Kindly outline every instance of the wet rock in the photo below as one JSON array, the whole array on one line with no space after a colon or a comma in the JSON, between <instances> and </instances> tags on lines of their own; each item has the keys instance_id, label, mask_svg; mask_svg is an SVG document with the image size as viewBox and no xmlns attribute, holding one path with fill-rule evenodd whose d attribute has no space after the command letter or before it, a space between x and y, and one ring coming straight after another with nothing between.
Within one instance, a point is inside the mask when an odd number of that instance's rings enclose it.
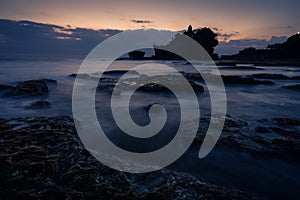
<instances>
[{"instance_id":1,"label":"wet rock","mask_svg":"<svg viewBox=\"0 0 300 200\"><path fill-rule=\"evenodd\" d=\"M109 78L101 78L98 83L97 90L98 91L102 92L106 92L110 94L112 93L116 85L116 84L118 81L117 79ZM116 93L121 93L118 91L116 91Z\"/></svg>"},{"instance_id":2,"label":"wet rock","mask_svg":"<svg viewBox=\"0 0 300 200\"><path fill-rule=\"evenodd\" d=\"M225 121L225 127L233 128L237 128L245 126L249 125L248 124L248 122L238 118L233 117L229 115L227 115Z\"/></svg>"},{"instance_id":3,"label":"wet rock","mask_svg":"<svg viewBox=\"0 0 300 200\"><path fill-rule=\"evenodd\" d=\"M149 173L145 175L141 174L137 175L132 175L134 182L134 187L139 191L141 195L140 199L146 200L155 199L177 200L188 199L186 200L201 199L252 199L252 196L238 190L231 189L231 190L221 187L205 183L190 175L189 174L173 172L168 170L159 170L161 171Z\"/></svg>"},{"instance_id":4,"label":"wet rock","mask_svg":"<svg viewBox=\"0 0 300 200\"><path fill-rule=\"evenodd\" d=\"M204 92L204 87L203 86L196 83L192 81L189 81L190 85L191 85L195 92Z\"/></svg>"},{"instance_id":5,"label":"wet rock","mask_svg":"<svg viewBox=\"0 0 300 200\"><path fill-rule=\"evenodd\" d=\"M121 84L124 89L128 88L128 89L133 86L139 86L138 90L146 92L172 92L168 88L163 85L170 85L175 88L179 91L186 91L186 89L179 80L177 75L163 75L151 76L141 75L140 77L136 78L131 78L124 80ZM204 87L201 85L194 82L195 81L188 80L190 85L194 90L196 92L204 92Z\"/></svg>"},{"instance_id":6,"label":"wet rock","mask_svg":"<svg viewBox=\"0 0 300 200\"><path fill-rule=\"evenodd\" d=\"M289 79L291 78L282 74L274 74L260 73L261 74L256 74L252 75L253 78L266 79L278 79L280 80Z\"/></svg>"},{"instance_id":7,"label":"wet rock","mask_svg":"<svg viewBox=\"0 0 300 200\"><path fill-rule=\"evenodd\" d=\"M288 126L286 127L293 126L300 126L300 120L293 118L274 118L272 119L273 123L283 126Z\"/></svg>"},{"instance_id":8,"label":"wet rock","mask_svg":"<svg viewBox=\"0 0 300 200\"><path fill-rule=\"evenodd\" d=\"M0 91L5 90L11 89L12 87L13 86L5 85L1 85L0 83Z\"/></svg>"},{"instance_id":9,"label":"wet rock","mask_svg":"<svg viewBox=\"0 0 300 200\"><path fill-rule=\"evenodd\" d=\"M1 132L0 137L1 144L0 153L0 175L1 179L0 186L1 190L0 199L42 199L50 197L57 199L95 199L101 197L101 199L120 199L124 200L160 198L165 199L197 199L201 198L208 199L249 199L252 197L238 190L228 189L205 183L194 177L188 174L174 172L167 170L162 170L145 174L128 174L114 170L103 165L94 158L84 147L81 143L75 129L73 119L67 116L60 116L58 117L36 117L28 118L0 119L0 129L6 126L6 130ZM20 125L18 129L13 128Z\"/></svg>"},{"instance_id":10,"label":"wet rock","mask_svg":"<svg viewBox=\"0 0 300 200\"><path fill-rule=\"evenodd\" d=\"M47 83L50 83L57 84L57 81L53 79L40 79L43 81Z\"/></svg>"},{"instance_id":11,"label":"wet rock","mask_svg":"<svg viewBox=\"0 0 300 200\"><path fill-rule=\"evenodd\" d=\"M69 77L76 78L76 77L81 78L87 78L91 77L87 74L78 74L74 73L67 76Z\"/></svg>"},{"instance_id":12,"label":"wet rock","mask_svg":"<svg viewBox=\"0 0 300 200\"><path fill-rule=\"evenodd\" d=\"M30 81L25 81L20 83L15 87L10 88L6 94L4 94L4 97L10 97L26 95L33 96L42 96L48 94L48 87L44 80L28 80Z\"/></svg>"},{"instance_id":13,"label":"wet rock","mask_svg":"<svg viewBox=\"0 0 300 200\"><path fill-rule=\"evenodd\" d=\"M189 80L204 81L203 76L202 78L201 74L197 73L189 73L181 72L185 78Z\"/></svg>"},{"instance_id":14,"label":"wet rock","mask_svg":"<svg viewBox=\"0 0 300 200\"><path fill-rule=\"evenodd\" d=\"M249 77L235 76L236 75L228 76L223 76L222 74L222 77L224 84L237 84L254 85L272 85L275 83L271 81L260 80L257 80Z\"/></svg>"},{"instance_id":15,"label":"wet rock","mask_svg":"<svg viewBox=\"0 0 300 200\"><path fill-rule=\"evenodd\" d=\"M280 154L282 155L291 154L299 156L300 150L300 134L296 128L292 127L292 125L281 127L269 127L257 126L255 130L258 134L252 132L247 122L231 116L227 116L225 122L221 136L218 142L218 145L237 150L249 152L257 154L264 154L269 155ZM195 141L202 143L207 131L208 126L211 118L207 117L201 118L200 122L199 127ZM294 120L283 118L275 118L274 124L277 121L282 124L286 124L286 121L294 125L300 123L294 119ZM289 146L289 145L293 144L293 147ZM266 122L266 119L261 122Z\"/></svg>"},{"instance_id":16,"label":"wet rock","mask_svg":"<svg viewBox=\"0 0 300 200\"><path fill-rule=\"evenodd\" d=\"M111 70L112 71L107 71L103 72L103 75L110 75L121 76L128 72L131 74L138 75L139 73L133 70Z\"/></svg>"},{"instance_id":17,"label":"wet rock","mask_svg":"<svg viewBox=\"0 0 300 200\"><path fill-rule=\"evenodd\" d=\"M300 80L300 76L295 76L290 79L299 80Z\"/></svg>"},{"instance_id":18,"label":"wet rock","mask_svg":"<svg viewBox=\"0 0 300 200\"><path fill-rule=\"evenodd\" d=\"M170 90L166 87L165 87L162 85L155 83L147 83L149 84L145 84L140 87L139 90L143 91L152 92L170 92ZM204 92L204 87L191 81L189 81L190 85L194 90L196 92ZM177 87L180 88L180 86Z\"/></svg>"},{"instance_id":19,"label":"wet rock","mask_svg":"<svg viewBox=\"0 0 300 200\"><path fill-rule=\"evenodd\" d=\"M34 102L30 105L25 108L32 109L39 109L50 108L51 106L50 102L43 100L38 100L40 101L36 101Z\"/></svg>"},{"instance_id":20,"label":"wet rock","mask_svg":"<svg viewBox=\"0 0 300 200\"><path fill-rule=\"evenodd\" d=\"M270 133L271 132L268 128L261 126L257 126L255 129L256 132L261 133Z\"/></svg>"},{"instance_id":21,"label":"wet rock","mask_svg":"<svg viewBox=\"0 0 300 200\"><path fill-rule=\"evenodd\" d=\"M264 69L252 66L233 66L229 67L218 67L218 69L222 69L226 70L230 69L228 70L264 70Z\"/></svg>"},{"instance_id":22,"label":"wet rock","mask_svg":"<svg viewBox=\"0 0 300 200\"><path fill-rule=\"evenodd\" d=\"M300 90L300 84L295 84L297 85L293 85L283 86L283 88L294 90Z\"/></svg>"},{"instance_id":23,"label":"wet rock","mask_svg":"<svg viewBox=\"0 0 300 200\"><path fill-rule=\"evenodd\" d=\"M273 85L274 83L274 82L267 80L258 80L251 77L247 77L235 75L231 75L227 76L223 75L221 76L224 83L225 84L233 84L252 85ZM204 78L199 74L195 73L183 73L184 76L189 80L193 80L200 81L204 82ZM212 74L205 74L205 79L210 82L215 82L219 80L217 76Z\"/></svg>"},{"instance_id":24,"label":"wet rock","mask_svg":"<svg viewBox=\"0 0 300 200\"><path fill-rule=\"evenodd\" d=\"M249 152L256 153L269 153L273 151L273 150L266 146L265 141L264 143L265 138L258 136L251 137L247 135L240 131L234 130L236 131L229 131L223 134L220 139L220 145L232 148L233 149L237 149ZM257 141L256 138L260 138Z\"/></svg>"},{"instance_id":25,"label":"wet rock","mask_svg":"<svg viewBox=\"0 0 300 200\"><path fill-rule=\"evenodd\" d=\"M100 197L104 199L137 199L137 195L124 173L116 171L102 165L89 154L81 144L74 128L73 120L66 115L61 117L17 118L10 120L0 120L0 129L7 124L11 124L11 128L1 132L0 137L1 144L0 153L0 175L1 179L0 186L1 190L0 199L42 199L51 197L61 199L94 199ZM14 130L13 127L20 123L27 125Z\"/></svg>"},{"instance_id":26,"label":"wet rock","mask_svg":"<svg viewBox=\"0 0 300 200\"><path fill-rule=\"evenodd\" d=\"M298 131L289 129L289 130L278 127L270 127L269 129L285 137L290 138L290 137L296 139L300 139L300 133Z\"/></svg>"},{"instance_id":27,"label":"wet rock","mask_svg":"<svg viewBox=\"0 0 300 200\"><path fill-rule=\"evenodd\" d=\"M142 85L139 89L139 90L149 92L168 92L169 90L165 87L159 84L153 83L149 83Z\"/></svg>"}]
</instances>

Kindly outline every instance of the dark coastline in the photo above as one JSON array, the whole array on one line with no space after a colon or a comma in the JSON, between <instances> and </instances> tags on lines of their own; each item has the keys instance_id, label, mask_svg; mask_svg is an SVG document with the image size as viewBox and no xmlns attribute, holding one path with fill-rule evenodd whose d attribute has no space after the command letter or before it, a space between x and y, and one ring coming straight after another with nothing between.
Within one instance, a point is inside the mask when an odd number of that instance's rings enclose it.
<instances>
[{"instance_id":1,"label":"dark coastline","mask_svg":"<svg viewBox=\"0 0 300 200\"><path fill-rule=\"evenodd\" d=\"M246 60L222 60L220 61L215 61L216 65L219 66L233 66L245 64L247 65L260 66L300 66L300 60L264 60L260 61Z\"/></svg>"}]
</instances>

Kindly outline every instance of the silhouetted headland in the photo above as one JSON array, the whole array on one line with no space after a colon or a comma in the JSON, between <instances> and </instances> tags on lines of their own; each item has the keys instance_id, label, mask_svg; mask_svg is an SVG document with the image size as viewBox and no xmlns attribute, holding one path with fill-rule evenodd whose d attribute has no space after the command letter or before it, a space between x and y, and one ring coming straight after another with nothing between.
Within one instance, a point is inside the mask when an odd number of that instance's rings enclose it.
<instances>
[{"instance_id":1,"label":"silhouetted headland","mask_svg":"<svg viewBox=\"0 0 300 200\"><path fill-rule=\"evenodd\" d=\"M287 39L287 41L266 46L266 49L257 49L252 47L246 48L238 53L233 55L225 55L221 56L220 60L222 61L217 64L224 65L230 65L243 63L247 63L257 65L262 65L269 66L278 65L282 66L291 65L300 65L300 34L295 34Z\"/></svg>"}]
</instances>

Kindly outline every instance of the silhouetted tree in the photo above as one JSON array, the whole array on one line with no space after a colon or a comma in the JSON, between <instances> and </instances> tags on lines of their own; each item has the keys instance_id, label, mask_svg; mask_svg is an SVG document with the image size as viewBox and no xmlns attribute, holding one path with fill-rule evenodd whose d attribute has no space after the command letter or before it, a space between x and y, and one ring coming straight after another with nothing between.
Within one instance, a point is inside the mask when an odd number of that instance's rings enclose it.
<instances>
[{"instance_id":1,"label":"silhouetted tree","mask_svg":"<svg viewBox=\"0 0 300 200\"><path fill-rule=\"evenodd\" d=\"M211 29L206 27L201 29L192 30L192 26L190 25L189 24L188 30L183 33L196 41L212 56L214 55L214 48L218 45L217 34L212 31Z\"/></svg>"},{"instance_id":2,"label":"silhouetted tree","mask_svg":"<svg viewBox=\"0 0 300 200\"><path fill-rule=\"evenodd\" d=\"M269 45L268 44L267 49L273 50L277 50L278 51L283 49L283 44L281 43L277 43L273 44Z\"/></svg>"},{"instance_id":3,"label":"silhouetted tree","mask_svg":"<svg viewBox=\"0 0 300 200\"><path fill-rule=\"evenodd\" d=\"M300 34L297 34L290 37L289 37L287 41L283 43L283 49L286 57L289 58L296 58L300 59Z\"/></svg>"},{"instance_id":4,"label":"silhouetted tree","mask_svg":"<svg viewBox=\"0 0 300 200\"><path fill-rule=\"evenodd\" d=\"M200 44L208 53L213 59L218 59L218 55L214 53L214 49L218 44L218 40L216 39L217 35L210 29L205 27L205 28L193 30L191 25L189 25L188 30L184 32L184 34L190 37ZM154 46L155 53L155 58L158 59L166 59L173 60L171 59L177 60L184 59L179 56L167 51L161 50L159 48L155 48L157 46ZM182 37L180 37L180 34L176 34L172 40L165 46L170 47L177 47L177 49L180 49L181 41Z\"/></svg>"}]
</instances>

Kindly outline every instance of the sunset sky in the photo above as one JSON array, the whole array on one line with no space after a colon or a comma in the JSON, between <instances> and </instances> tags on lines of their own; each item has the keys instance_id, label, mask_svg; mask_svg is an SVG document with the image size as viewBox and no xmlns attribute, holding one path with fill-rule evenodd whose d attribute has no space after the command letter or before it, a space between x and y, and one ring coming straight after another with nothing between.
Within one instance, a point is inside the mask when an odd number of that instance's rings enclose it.
<instances>
[{"instance_id":1,"label":"sunset sky","mask_svg":"<svg viewBox=\"0 0 300 200\"><path fill-rule=\"evenodd\" d=\"M23 20L23 19L40 22L60 25L63 26L70 25L73 27L78 27L98 29L117 29L122 30L142 28L147 28L166 29L176 31L186 29L190 23L195 28L207 26L213 28L217 28L216 31L225 36L223 39L243 39L247 38L268 39L272 36L290 36L299 31L300 31L300 1L296 0L233 0L155 0L148 1L139 0L112 0L108 1L94 0L81 1L81 0L64 1L56 0L49 1L43 0L38 1L34 0L19 1L15 0L0 0L0 18L5 19Z\"/></svg>"}]
</instances>

